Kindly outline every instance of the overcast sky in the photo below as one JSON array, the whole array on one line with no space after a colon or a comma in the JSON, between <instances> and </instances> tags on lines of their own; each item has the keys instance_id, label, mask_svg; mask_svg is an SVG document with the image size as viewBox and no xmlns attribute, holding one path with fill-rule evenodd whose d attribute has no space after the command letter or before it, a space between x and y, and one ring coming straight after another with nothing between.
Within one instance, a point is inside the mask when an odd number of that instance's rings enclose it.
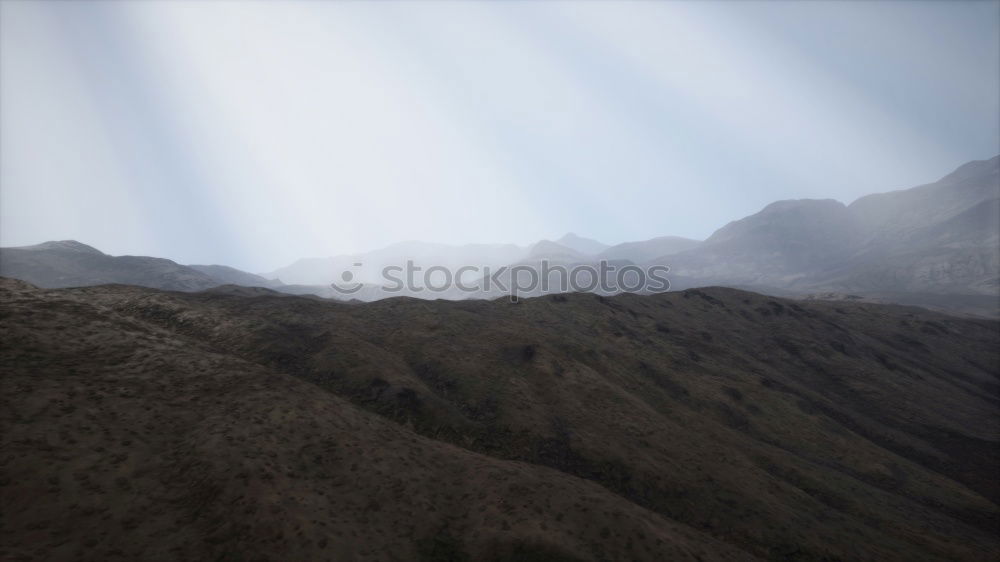
<instances>
[{"instance_id":1,"label":"overcast sky","mask_svg":"<svg viewBox=\"0 0 1000 562\"><path fill-rule=\"evenodd\" d=\"M780 198L833 198L848 203L858 196L931 182L968 160L989 158L1000 152L1000 3L996 2L697 2L404 2L28 2L2 1L0 20L0 244L7 246L73 238L113 254L157 255L186 263L223 263L254 271L270 270L296 259L370 249L401 240L527 243L571 231L612 243L670 234L699 238Z\"/></svg>"}]
</instances>

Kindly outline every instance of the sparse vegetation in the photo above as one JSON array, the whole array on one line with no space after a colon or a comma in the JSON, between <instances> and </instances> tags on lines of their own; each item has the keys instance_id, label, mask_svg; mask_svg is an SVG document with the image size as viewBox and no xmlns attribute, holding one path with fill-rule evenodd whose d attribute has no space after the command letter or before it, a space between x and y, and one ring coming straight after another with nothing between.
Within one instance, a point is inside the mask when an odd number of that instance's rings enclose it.
<instances>
[{"instance_id":1,"label":"sparse vegetation","mask_svg":"<svg viewBox=\"0 0 1000 562\"><path fill-rule=\"evenodd\" d=\"M0 546L3 558L364 559L484 560L759 559L979 560L998 555L998 520L998 323L862 302L795 302L715 287L653 296L572 294L508 301L433 302L399 299L356 305L269 294L173 293L122 285L41 291L13 279L1 281L3 440Z\"/></svg>"}]
</instances>

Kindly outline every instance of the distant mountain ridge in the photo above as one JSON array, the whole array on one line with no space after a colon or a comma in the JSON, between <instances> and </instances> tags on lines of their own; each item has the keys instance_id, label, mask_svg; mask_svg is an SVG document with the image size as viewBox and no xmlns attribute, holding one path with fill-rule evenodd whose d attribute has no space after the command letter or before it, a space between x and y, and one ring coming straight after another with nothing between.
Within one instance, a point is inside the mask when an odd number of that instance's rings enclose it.
<instances>
[{"instance_id":1,"label":"distant mountain ridge","mask_svg":"<svg viewBox=\"0 0 1000 562\"><path fill-rule=\"evenodd\" d=\"M855 233L850 227L851 219L846 206L834 200L789 200L772 203L756 214L730 223L716 231L702 244L693 249L654 260L658 262L669 263L675 275L713 283L722 280L738 283L785 287L793 286L809 273L843 259L849 255L853 246Z\"/></svg>"},{"instance_id":2,"label":"distant mountain ridge","mask_svg":"<svg viewBox=\"0 0 1000 562\"><path fill-rule=\"evenodd\" d=\"M143 256L110 256L91 246L72 240L46 242L31 246L0 248L0 275L20 279L45 288L75 287L108 284L124 284L169 290L199 291L227 284L276 288L280 283L226 266L216 265L199 265L185 266L168 259Z\"/></svg>"},{"instance_id":3,"label":"distant mountain ridge","mask_svg":"<svg viewBox=\"0 0 1000 562\"><path fill-rule=\"evenodd\" d=\"M425 298L496 298L498 292L470 293L458 291L431 294L423 292L388 293L381 289L383 268L411 263L424 270L435 265L454 270L467 265L496 269L514 265L538 267L543 260L560 265L593 264L601 261L670 266L674 288L722 285L779 295L856 294L888 302L926 305L947 309L950 298L961 311L1000 316L1000 157L966 163L937 181L914 188L864 196L847 205L831 199L778 200L754 214L724 225L703 242L670 235L612 246L571 233L527 246L508 244L449 245L407 241L369 252L322 258L306 258L260 276L221 265L181 265L166 259L136 256L110 256L77 241L58 241L17 248L0 248L0 274L48 288L120 283L172 290L195 291L226 284L264 287L295 294L314 294L323 297L372 300L403 294ZM363 291L346 295L338 293L329 286L349 272L352 280L366 285Z\"/></svg>"},{"instance_id":4,"label":"distant mountain ridge","mask_svg":"<svg viewBox=\"0 0 1000 562\"><path fill-rule=\"evenodd\" d=\"M220 265L190 265L189 267L201 272L222 283L251 287L260 287L271 288L283 286L281 282L275 279L267 279L261 276L239 270L228 266Z\"/></svg>"},{"instance_id":5,"label":"distant mountain ridge","mask_svg":"<svg viewBox=\"0 0 1000 562\"><path fill-rule=\"evenodd\" d=\"M476 265L497 267L515 262L525 257L529 252L529 248L508 244L482 244L452 245L411 241L394 244L368 252L327 257L304 258L284 267L261 275L291 285L327 285L332 281L339 279L343 272L350 271L355 280L372 283L381 281L381 272L384 267L390 265L404 266L406 261L413 261L415 265L425 268L436 265L454 269L472 263Z\"/></svg>"},{"instance_id":6,"label":"distant mountain ridge","mask_svg":"<svg viewBox=\"0 0 1000 562\"><path fill-rule=\"evenodd\" d=\"M48 242L32 246L5 248L0 249L0 276L14 277L47 288L53 288L107 284L126 284L170 290L192 291L203 290L222 284L205 273L167 259L142 256L110 256L90 246L72 240Z\"/></svg>"},{"instance_id":7,"label":"distant mountain ridge","mask_svg":"<svg viewBox=\"0 0 1000 562\"><path fill-rule=\"evenodd\" d=\"M588 238L581 237L573 233L568 233L555 241L555 243L573 250L584 255L596 255L604 251L610 247L607 244Z\"/></svg>"},{"instance_id":8,"label":"distant mountain ridge","mask_svg":"<svg viewBox=\"0 0 1000 562\"><path fill-rule=\"evenodd\" d=\"M601 259L614 260L626 260L636 263L641 263L695 248L702 243L701 241L675 236L663 236L648 240L635 242L628 242L609 247L596 256Z\"/></svg>"},{"instance_id":9,"label":"distant mountain ridge","mask_svg":"<svg viewBox=\"0 0 1000 562\"><path fill-rule=\"evenodd\" d=\"M848 205L831 200L779 201L765 207L762 211L722 227L697 248L653 261L669 263L677 279L685 286L717 284L764 288L768 287L800 292L826 291L886 294L894 292L996 296L1000 269L1000 156L987 160L967 163L938 181L910 189L865 196Z\"/></svg>"},{"instance_id":10,"label":"distant mountain ridge","mask_svg":"<svg viewBox=\"0 0 1000 562\"><path fill-rule=\"evenodd\" d=\"M582 260L587 254L557 242L546 240L542 240L531 247L529 254L525 257L528 259L552 259L574 261Z\"/></svg>"}]
</instances>

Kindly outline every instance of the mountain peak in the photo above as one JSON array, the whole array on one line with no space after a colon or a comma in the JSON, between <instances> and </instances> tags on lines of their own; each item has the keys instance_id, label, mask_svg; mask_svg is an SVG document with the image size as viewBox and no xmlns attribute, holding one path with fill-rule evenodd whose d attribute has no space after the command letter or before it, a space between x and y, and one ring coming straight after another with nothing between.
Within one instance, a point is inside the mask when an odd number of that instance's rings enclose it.
<instances>
[{"instance_id":1,"label":"mountain peak","mask_svg":"<svg viewBox=\"0 0 1000 562\"><path fill-rule=\"evenodd\" d=\"M34 250L67 251L73 252L86 253L98 255L105 255L101 251L93 247L74 240L62 240L60 241L48 241L40 244L29 246L24 246L17 249Z\"/></svg>"},{"instance_id":2,"label":"mountain peak","mask_svg":"<svg viewBox=\"0 0 1000 562\"><path fill-rule=\"evenodd\" d=\"M940 180L940 182L957 182L973 178L977 178L989 175L990 173L995 174L1000 167L1000 155L984 160L974 160L966 163L960 166Z\"/></svg>"},{"instance_id":3,"label":"mountain peak","mask_svg":"<svg viewBox=\"0 0 1000 562\"><path fill-rule=\"evenodd\" d=\"M575 233L569 232L554 242L560 245L571 249L582 254L589 255L595 255L607 249L610 246L595 240L578 236Z\"/></svg>"},{"instance_id":4,"label":"mountain peak","mask_svg":"<svg viewBox=\"0 0 1000 562\"><path fill-rule=\"evenodd\" d=\"M579 257L581 253L574 249L561 243L548 240L542 240L532 246L529 253L529 257L536 258L565 257Z\"/></svg>"}]
</instances>

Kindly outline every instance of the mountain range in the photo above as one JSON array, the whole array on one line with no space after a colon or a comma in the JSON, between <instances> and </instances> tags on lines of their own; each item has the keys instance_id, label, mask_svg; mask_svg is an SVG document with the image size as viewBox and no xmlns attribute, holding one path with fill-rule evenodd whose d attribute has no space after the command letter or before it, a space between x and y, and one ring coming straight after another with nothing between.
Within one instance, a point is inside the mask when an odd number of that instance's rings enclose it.
<instances>
[{"instance_id":1,"label":"mountain range","mask_svg":"<svg viewBox=\"0 0 1000 562\"><path fill-rule=\"evenodd\" d=\"M847 205L831 200L780 201L719 229L703 242L670 236L612 246L572 234L526 246L400 243L370 253L303 260L261 276L220 265L183 265L162 258L109 255L77 241L60 241L0 250L0 525L0 559L561 561L620 560L987 560L1000 558L1000 370L1000 322L970 315L997 315L1000 180L997 158L965 165L938 181L912 189L869 196ZM457 293L388 293L379 283L379 270L404 260L426 267L580 265L600 262L670 266L674 291L650 294L528 293L516 301ZM338 277L362 284L348 300L327 284ZM919 304L959 315L885 302Z\"/></svg>"},{"instance_id":2,"label":"mountain range","mask_svg":"<svg viewBox=\"0 0 1000 562\"><path fill-rule=\"evenodd\" d=\"M869 195L846 205L834 200L789 200L772 203L758 213L727 224L702 241L669 236L611 246L570 233L556 240L543 240L528 246L501 244L444 245L410 241L369 252L324 258L306 258L260 276L219 265L182 265L160 258L108 255L76 241L48 242L34 246L0 249L0 274L50 288L119 283L166 289L195 291L226 284L271 288L288 293L371 300L400 295L456 299L497 297L499 293L384 291L381 273L385 266L402 266L409 260L425 270L436 265L453 271L467 264L494 269L517 264L537 267L542 260L563 265L594 264L601 260L644 265L667 265L674 288L722 285L787 296L852 295L880 301L919 305L962 313L991 316L1000 315L1000 156L987 160L969 162L935 182L905 190ZM365 289L346 297L328 285L346 275Z\"/></svg>"},{"instance_id":3,"label":"mountain range","mask_svg":"<svg viewBox=\"0 0 1000 562\"><path fill-rule=\"evenodd\" d=\"M832 200L779 201L770 205L758 213L722 227L696 248L653 260L670 263L677 278L700 284L724 283L799 291L836 290L866 293L893 292L947 293L996 296L998 289L998 253L1000 245L1000 156L986 161L969 162L935 183L905 190L862 197L848 206Z\"/></svg>"}]
</instances>

